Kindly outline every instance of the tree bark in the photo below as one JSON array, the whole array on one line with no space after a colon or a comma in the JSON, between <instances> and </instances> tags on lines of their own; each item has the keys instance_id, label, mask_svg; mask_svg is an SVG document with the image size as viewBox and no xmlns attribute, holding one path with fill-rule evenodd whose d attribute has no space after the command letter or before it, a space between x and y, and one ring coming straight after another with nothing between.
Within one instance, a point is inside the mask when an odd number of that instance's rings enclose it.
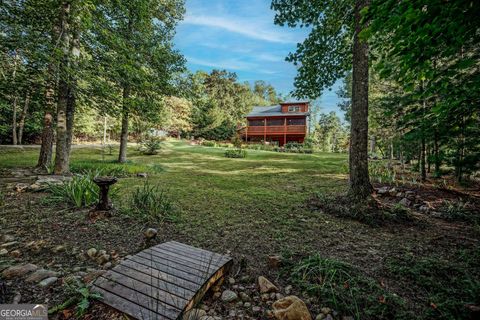
<instances>
[{"instance_id":1,"label":"tree bark","mask_svg":"<svg viewBox=\"0 0 480 320\"><path fill-rule=\"evenodd\" d=\"M16 95L13 100L13 108L12 127L12 143L13 145L17 145L18 144L17 133L17 102L18 98Z\"/></svg>"},{"instance_id":2,"label":"tree bark","mask_svg":"<svg viewBox=\"0 0 480 320\"><path fill-rule=\"evenodd\" d=\"M42 141L37 167L39 169L47 171L51 163L53 143L54 139L53 121L53 117L50 112L46 112L44 118L44 124L42 134Z\"/></svg>"},{"instance_id":3,"label":"tree bark","mask_svg":"<svg viewBox=\"0 0 480 320\"><path fill-rule=\"evenodd\" d=\"M364 27L360 12L367 4L368 0L357 0L355 3L355 29L353 51L352 93L351 128L351 133L349 159L349 180L350 194L356 198L361 199L367 198L373 190L369 180L368 161L368 84L369 80L368 67L368 46L366 42L359 39L359 34Z\"/></svg>"},{"instance_id":4,"label":"tree bark","mask_svg":"<svg viewBox=\"0 0 480 320\"><path fill-rule=\"evenodd\" d=\"M439 152L439 148L438 133L436 129L434 131L434 166L435 176L438 177L440 176L440 166L441 164Z\"/></svg>"},{"instance_id":5,"label":"tree bark","mask_svg":"<svg viewBox=\"0 0 480 320\"><path fill-rule=\"evenodd\" d=\"M422 181L426 181L426 170L425 151L425 138L422 134L421 142L420 155L420 165L421 179Z\"/></svg>"},{"instance_id":6,"label":"tree bark","mask_svg":"<svg viewBox=\"0 0 480 320\"><path fill-rule=\"evenodd\" d=\"M120 140L120 148L119 153L118 162L125 163L127 159L127 150L128 136L129 114L128 99L130 94L130 90L128 86L123 87L122 116L122 124Z\"/></svg>"},{"instance_id":7,"label":"tree bark","mask_svg":"<svg viewBox=\"0 0 480 320\"><path fill-rule=\"evenodd\" d=\"M76 98L77 80L75 74L70 74L69 79L69 84L67 102L66 117L67 151L67 157L69 158L70 155L73 136L74 122L74 118L76 107ZM76 70L77 64L77 59L80 51L79 34L78 27L75 27L73 32L71 44L70 55L72 59L72 69Z\"/></svg>"},{"instance_id":8,"label":"tree bark","mask_svg":"<svg viewBox=\"0 0 480 320\"><path fill-rule=\"evenodd\" d=\"M70 52L69 47L70 40L69 39L69 21L70 3L66 2L62 4L61 25L62 25L61 40L61 44L63 49L62 58L60 64L59 86L58 90L57 113L57 129L55 162L54 173L57 174L66 174L69 170L69 162L67 140L67 110L69 91L69 71L68 73L69 55Z\"/></svg>"},{"instance_id":9,"label":"tree bark","mask_svg":"<svg viewBox=\"0 0 480 320\"><path fill-rule=\"evenodd\" d=\"M30 93L27 89L27 92L25 98L24 105L20 118L18 129L18 142L21 146L23 139L23 133L25 122L26 117L28 110L30 99Z\"/></svg>"}]
</instances>

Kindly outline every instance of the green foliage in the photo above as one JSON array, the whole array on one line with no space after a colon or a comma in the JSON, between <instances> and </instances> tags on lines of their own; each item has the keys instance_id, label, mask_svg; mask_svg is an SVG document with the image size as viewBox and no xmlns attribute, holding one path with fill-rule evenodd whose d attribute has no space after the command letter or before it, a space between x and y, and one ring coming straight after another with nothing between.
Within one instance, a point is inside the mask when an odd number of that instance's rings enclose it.
<instances>
[{"instance_id":1,"label":"green foliage","mask_svg":"<svg viewBox=\"0 0 480 320\"><path fill-rule=\"evenodd\" d=\"M162 141L160 138L151 136L152 137L149 137L143 142L140 150L143 154L148 155L154 155L159 153L157 152L161 149L161 145Z\"/></svg>"},{"instance_id":2,"label":"green foliage","mask_svg":"<svg viewBox=\"0 0 480 320\"><path fill-rule=\"evenodd\" d=\"M98 186L93 181L94 175L76 175L69 181L65 181L60 184L52 184L46 189L50 194L48 198L49 201L65 203L76 208L88 207L98 202L99 196Z\"/></svg>"},{"instance_id":3,"label":"green foliage","mask_svg":"<svg viewBox=\"0 0 480 320\"><path fill-rule=\"evenodd\" d=\"M333 111L328 114L320 114L319 119L314 131L311 135L311 142L315 147L321 151L326 152L346 152L348 149L348 138L349 134L346 129L342 125L339 118Z\"/></svg>"},{"instance_id":4,"label":"green foliage","mask_svg":"<svg viewBox=\"0 0 480 320\"><path fill-rule=\"evenodd\" d=\"M466 305L469 304L478 305L480 302L480 274L478 268L480 261L480 251L476 250L461 250L456 253L452 259L448 260L439 256L432 255L428 257L417 257L412 254L406 254L396 257L387 258L385 262L386 269L397 278L410 281L411 285L419 288L427 295L423 311L417 318L422 319L468 319L472 316Z\"/></svg>"},{"instance_id":5,"label":"green foliage","mask_svg":"<svg viewBox=\"0 0 480 320\"><path fill-rule=\"evenodd\" d=\"M209 147L216 147L217 145L215 141L204 140L200 143L204 146Z\"/></svg>"},{"instance_id":6,"label":"green foliage","mask_svg":"<svg viewBox=\"0 0 480 320\"><path fill-rule=\"evenodd\" d=\"M224 154L225 157L230 158L246 158L247 154L247 151L243 149L227 149Z\"/></svg>"},{"instance_id":7,"label":"green foliage","mask_svg":"<svg viewBox=\"0 0 480 320\"><path fill-rule=\"evenodd\" d=\"M450 221L463 221L475 223L480 225L480 213L476 211L476 208L472 204L467 201L461 200L452 201L448 200L444 200L440 209L440 214L443 219Z\"/></svg>"},{"instance_id":8,"label":"green foliage","mask_svg":"<svg viewBox=\"0 0 480 320\"><path fill-rule=\"evenodd\" d=\"M332 307L343 315L353 316L357 319L407 319L408 315L407 310L404 305L404 301L394 294L381 287L379 283L373 279L365 276L359 271L352 266L337 260L325 258L316 254L300 261L289 271L292 280L312 297L317 298L320 305L327 305Z\"/></svg>"},{"instance_id":9,"label":"green foliage","mask_svg":"<svg viewBox=\"0 0 480 320\"><path fill-rule=\"evenodd\" d=\"M162 189L157 185L152 185L146 180L143 185L144 186L137 187L133 192L129 200L128 207L121 210L125 213L148 221L154 223L160 223L174 219L175 208L172 199L166 190Z\"/></svg>"},{"instance_id":10,"label":"green foliage","mask_svg":"<svg viewBox=\"0 0 480 320\"><path fill-rule=\"evenodd\" d=\"M373 182L382 183L396 183L397 174L393 167L389 162L385 161L369 161L369 169L370 177Z\"/></svg>"},{"instance_id":11,"label":"green foliage","mask_svg":"<svg viewBox=\"0 0 480 320\"><path fill-rule=\"evenodd\" d=\"M76 317L81 318L85 315L89 308L92 300L101 300L102 296L101 294L91 291L89 287L79 280L75 278L68 278L68 281L65 282L66 286L66 290L69 297L70 298L61 304L49 309L48 314L51 315L68 308L73 305L75 305L75 313Z\"/></svg>"}]
</instances>

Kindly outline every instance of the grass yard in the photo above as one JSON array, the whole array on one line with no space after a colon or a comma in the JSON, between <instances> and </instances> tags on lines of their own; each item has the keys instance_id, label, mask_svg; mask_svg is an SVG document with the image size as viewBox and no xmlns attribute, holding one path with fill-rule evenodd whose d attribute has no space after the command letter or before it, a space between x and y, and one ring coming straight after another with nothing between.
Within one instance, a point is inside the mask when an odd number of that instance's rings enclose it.
<instances>
[{"instance_id":1,"label":"grass yard","mask_svg":"<svg viewBox=\"0 0 480 320\"><path fill-rule=\"evenodd\" d=\"M340 194L346 190L347 155L343 154L320 153L302 155L249 150L246 159L224 158L224 149L189 145L185 142L168 140L158 155L145 156L130 148L129 163L125 165L115 164L116 150L110 155L105 155L101 148L78 147L73 150L71 166L74 171L103 168L129 176L119 179L114 204L122 208L136 188L144 185L145 178L136 177L136 173L147 172L148 182L166 191L176 207L173 218L160 226L136 218L123 210L112 217L93 221L87 218L88 209L71 209L62 204L53 204L44 200L49 197L46 193L11 192L11 184L29 178L14 178L8 173L21 167L32 167L36 161L38 150L33 148L1 150L0 155L2 181L1 234L13 234L24 243L44 239L50 248L61 245L68 249L53 256L44 249L34 252L23 252L18 260L53 266L67 274L86 266L95 267L93 262L78 257L91 247L117 252L120 257L140 250L143 245L143 230L147 227L159 228L158 242L177 240L223 253L229 252L235 259L234 277L264 275L282 287L292 283L296 294L304 298L313 314L326 306L357 318L440 318L448 319L453 315L467 319L472 311L464 305L479 306L480 292L478 264L480 260L479 242L480 234L478 226L460 222L451 222L418 215L420 223L374 227L351 220L338 218L310 208L309 201L315 193ZM27 300L45 295L36 289L25 288L18 282L11 286L17 286ZM267 266L268 255L281 255L284 261L282 269L273 269ZM52 290L50 300L56 303L62 302L64 291L59 287ZM328 283L329 271L345 270L346 277L339 278L334 274ZM4 264L13 263L13 259L0 257ZM448 278L452 273L456 281Z\"/></svg>"}]
</instances>

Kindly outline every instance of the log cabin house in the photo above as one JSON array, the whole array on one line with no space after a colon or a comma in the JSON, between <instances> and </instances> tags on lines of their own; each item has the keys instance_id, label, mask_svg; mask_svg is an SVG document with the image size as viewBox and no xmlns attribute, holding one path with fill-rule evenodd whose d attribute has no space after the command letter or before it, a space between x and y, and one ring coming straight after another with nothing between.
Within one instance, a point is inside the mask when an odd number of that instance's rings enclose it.
<instances>
[{"instance_id":1,"label":"log cabin house","mask_svg":"<svg viewBox=\"0 0 480 320\"><path fill-rule=\"evenodd\" d=\"M249 142L255 142L274 143L282 146L288 142L296 142L303 143L307 133L307 118L309 115L309 102L286 102L277 105L265 107L257 106L246 116L247 125L239 130L244 141Z\"/></svg>"}]
</instances>

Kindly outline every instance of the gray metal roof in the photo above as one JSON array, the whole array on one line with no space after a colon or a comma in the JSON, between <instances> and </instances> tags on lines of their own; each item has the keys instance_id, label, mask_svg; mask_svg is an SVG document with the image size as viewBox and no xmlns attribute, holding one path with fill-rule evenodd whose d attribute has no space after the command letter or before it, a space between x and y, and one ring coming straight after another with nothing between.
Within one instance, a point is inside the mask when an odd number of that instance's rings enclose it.
<instances>
[{"instance_id":1,"label":"gray metal roof","mask_svg":"<svg viewBox=\"0 0 480 320\"><path fill-rule=\"evenodd\" d=\"M309 112L294 112L282 113L281 110L281 105L275 105L273 106L267 106L269 107L261 106L254 106L252 110L249 114L246 115L246 117L264 117L269 116L267 117L276 116L284 116L289 115L293 116L298 115L309 115Z\"/></svg>"}]
</instances>

